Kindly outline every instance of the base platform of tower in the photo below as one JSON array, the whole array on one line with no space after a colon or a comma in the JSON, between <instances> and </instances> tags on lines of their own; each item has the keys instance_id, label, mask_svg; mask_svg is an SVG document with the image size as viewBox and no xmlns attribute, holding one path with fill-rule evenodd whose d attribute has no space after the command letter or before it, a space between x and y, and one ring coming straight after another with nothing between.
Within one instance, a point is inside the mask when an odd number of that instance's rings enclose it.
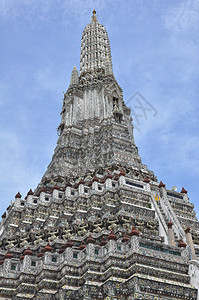
<instances>
[{"instance_id":1,"label":"base platform of tower","mask_svg":"<svg viewBox=\"0 0 199 300\"><path fill-rule=\"evenodd\" d=\"M59 137L52 159L41 181L34 191L30 190L23 199L19 191L2 217L0 228L0 299L76 299L93 300L106 299L135 300L139 299L158 300L186 299L199 300L199 222L195 216L194 205L189 202L187 192L184 188L179 192L167 189L162 181L158 182L156 176L142 163L133 135L133 128L130 109L124 103L122 90L113 75L110 43L106 30L97 19L96 13L94 10L91 23L86 26L82 34L81 47L80 72L74 66L69 87L64 96L61 122L58 128Z\"/></svg>"}]
</instances>

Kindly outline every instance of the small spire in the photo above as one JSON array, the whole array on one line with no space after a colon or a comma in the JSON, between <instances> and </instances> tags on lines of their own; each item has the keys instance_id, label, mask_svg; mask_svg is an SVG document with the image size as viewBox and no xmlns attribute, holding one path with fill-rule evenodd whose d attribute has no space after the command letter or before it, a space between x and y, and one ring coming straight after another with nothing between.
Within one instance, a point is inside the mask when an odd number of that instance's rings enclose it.
<instances>
[{"instance_id":1,"label":"small spire","mask_svg":"<svg viewBox=\"0 0 199 300\"><path fill-rule=\"evenodd\" d=\"M20 193L18 192L15 196L15 198L21 198L22 197Z\"/></svg>"},{"instance_id":2,"label":"small spire","mask_svg":"<svg viewBox=\"0 0 199 300\"><path fill-rule=\"evenodd\" d=\"M159 188L162 188L163 187L164 189L165 185L162 181L160 181L159 186Z\"/></svg>"},{"instance_id":3,"label":"small spire","mask_svg":"<svg viewBox=\"0 0 199 300\"><path fill-rule=\"evenodd\" d=\"M187 189L186 191L184 187L182 187L182 189L180 193L188 194L187 193Z\"/></svg>"},{"instance_id":4,"label":"small spire","mask_svg":"<svg viewBox=\"0 0 199 300\"><path fill-rule=\"evenodd\" d=\"M185 231L186 235L188 233L190 233L191 228L189 227L187 227L187 229Z\"/></svg>"},{"instance_id":5,"label":"small spire","mask_svg":"<svg viewBox=\"0 0 199 300\"><path fill-rule=\"evenodd\" d=\"M74 85L79 83L79 80L78 71L76 67L75 65L72 71L71 78L71 85Z\"/></svg>"},{"instance_id":6,"label":"small spire","mask_svg":"<svg viewBox=\"0 0 199 300\"><path fill-rule=\"evenodd\" d=\"M185 243L184 242L181 238L178 244L178 247L182 248L186 248L187 244Z\"/></svg>"},{"instance_id":7,"label":"small spire","mask_svg":"<svg viewBox=\"0 0 199 300\"><path fill-rule=\"evenodd\" d=\"M171 221L171 219L169 223L168 222L168 227L169 229L172 228L172 224L173 225Z\"/></svg>"}]
</instances>

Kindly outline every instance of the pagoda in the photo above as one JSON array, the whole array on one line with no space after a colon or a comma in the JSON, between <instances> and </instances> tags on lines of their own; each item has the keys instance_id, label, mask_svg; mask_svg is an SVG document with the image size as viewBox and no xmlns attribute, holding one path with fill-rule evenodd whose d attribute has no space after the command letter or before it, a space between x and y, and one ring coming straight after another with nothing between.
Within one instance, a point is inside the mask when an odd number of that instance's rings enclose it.
<instances>
[{"instance_id":1,"label":"pagoda","mask_svg":"<svg viewBox=\"0 0 199 300\"><path fill-rule=\"evenodd\" d=\"M199 222L195 216L194 205L190 202L186 191L183 187L181 192L167 189L165 184L161 181L142 163L133 135L133 128L130 108L125 105L123 98L123 92L116 80L113 73L110 43L106 29L99 23L95 10L90 21L82 33L81 46L80 71L75 66L72 71L70 84L64 96L60 124L58 128L58 141L51 161L41 181L33 192L30 188L25 198L18 192L2 217L0 228L0 299L40 299L44 300L65 299L95 300L104 299L135 300L139 299L158 300L186 299L199 300Z\"/></svg>"}]
</instances>

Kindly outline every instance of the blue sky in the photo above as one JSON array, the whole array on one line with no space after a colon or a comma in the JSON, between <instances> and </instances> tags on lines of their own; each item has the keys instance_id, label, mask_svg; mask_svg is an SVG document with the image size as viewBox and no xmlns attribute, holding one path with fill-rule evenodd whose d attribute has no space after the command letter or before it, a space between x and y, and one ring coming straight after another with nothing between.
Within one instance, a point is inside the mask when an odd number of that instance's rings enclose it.
<instances>
[{"instance_id":1,"label":"blue sky","mask_svg":"<svg viewBox=\"0 0 199 300\"><path fill-rule=\"evenodd\" d=\"M59 124L63 93L68 88L71 72L74 65L79 69L81 35L84 28L90 21L92 10L96 9L99 21L105 26L108 32L111 45L114 74L124 93L124 100L128 101L137 91L159 112L154 117L152 111L148 111L145 117L139 117L139 124L134 133L136 142L143 162L170 188L175 185L180 192L182 185L188 190L188 195L199 216L198 184L199 178L199 103L198 99L199 91L198 83L199 79L199 0L167 0L163 1L153 0L97 1L87 0L83 1L55 0L0 0L0 7L0 159L0 213L1 215L19 190L24 197L30 188L34 189L41 179L52 156L57 140L56 128ZM127 104L138 114L140 114L135 98Z\"/></svg>"}]
</instances>

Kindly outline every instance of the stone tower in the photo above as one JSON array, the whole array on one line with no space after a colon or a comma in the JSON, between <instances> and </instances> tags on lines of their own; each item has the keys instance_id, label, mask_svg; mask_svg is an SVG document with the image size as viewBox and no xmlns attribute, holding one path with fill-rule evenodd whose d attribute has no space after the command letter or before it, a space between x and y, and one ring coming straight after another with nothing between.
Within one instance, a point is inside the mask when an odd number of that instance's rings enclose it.
<instances>
[{"instance_id":1,"label":"stone tower","mask_svg":"<svg viewBox=\"0 0 199 300\"><path fill-rule=\"evenodd\" d=\"M72 71L70 85L64 97L60 124L58 128L59 138L51 161L46 172L34 192L31 189L23 199L19 191L2 217L0 228L0 299L141 299L158 300L187 299L198 300L199 278L199 223L184 188L179 192L167 189L141 161L133 136L133 127L129 109L124 103L122 90L113 74L110 44L106 29L97 20L96 12L94 10L91 23L86 26L82 34L80 68L79 74L75 66Z\"/></svg>"},{"instance_id":2,"label":"stone tower","mask_svg":"<svg viewBox=\"0 0 199 300\"><path fill-rule=\"evenodd\" d=\"M83 32L81 42L80 75L75 66L72 72L70 85L64 96L63 107L61 112L62 120L58 128L59 137L53 158L44 177L49 179L53 176L73 177L76 176L82 177L88 172L94 172L97 168L119 163L122 165L126 164L137 169L143 169L149 177L153 178L153 173L148 171L146 166L142 164L133 136L133 131L132 120L130 114L130 110L125 104L123 100L123 93L113 74L110 44L106 29L98 21L94 13L91 23L86 26Z\"/></svg>"}]
</instances>

